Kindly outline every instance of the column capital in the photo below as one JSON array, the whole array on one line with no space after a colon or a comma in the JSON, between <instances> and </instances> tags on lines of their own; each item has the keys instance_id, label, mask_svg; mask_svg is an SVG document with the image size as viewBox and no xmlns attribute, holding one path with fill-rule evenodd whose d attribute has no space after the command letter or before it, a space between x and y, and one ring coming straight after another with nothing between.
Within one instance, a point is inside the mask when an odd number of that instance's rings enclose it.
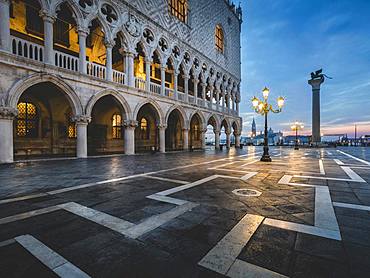
<instances>
[{"instance_id":1,"label":"column capital","mask_svg":"<svg viewBox=\"0 0 370 278\"><path fill-rule=\"evenodd\" d=\"M91 121L91 117L90 117L86 115L77 115L73 117L72 116L72 121L73 121L77 124L86 124L86 125L90 123Z\"/></svg>"},{"instance_id":2,"label":"column capital","mask_svg":"<svg viewBox=\"0 0 370 278\"><path fill-rule=\"evenodd\" d=\"M165 124L160 124L156 127L158 127L158 129L166 129L167 127L167 125Z\"/></svg>"},{"instance_id":3,"label":"column capital","mask_svg":"<svg viewBox=\"0 0 370 278\"><path fill-rule=\"evenodd\" d=\"M188 74L184 74L183 77L183 79L188 81L189 79L189 75Z\"/></svg>"},{"instance_id":4,"label":"column capital","mask_svg":"<svg viewBox=\"0 0 370 278\"><path fill-rule=\"evenodd\" d=\"M83 36L87 37L89 35L90 31L89 29L81 26L79 26L78 25L77 30L79 36Z\"/></svg>"},{"instance_id":5,"label":"column capital","mask_svg":"<svg viewBox=\"0 0 370 278\"><path fill-rule=\"evenodd\" d=\"M9 0L0 0L0 3L2 3L10 5L11 1Z\"/></svg>"},{"instance_id":6,"label":"column capital","mask_svg":"<svg viewBox=\"0 0 370 278\"><path fill-rule=\"evenodd\" d=\"M106 40L104 42L105 47L108 48L113 48L115 44L114 41Z\"/></svg>"},{"instance_id":7,"label":"column capital","mask_svg":"<svg viewBox=\"0 0 370 278\"><path fill-rule=\"evenodd\" d=\"M18 110L14 108L10 107L2 106L0 106L0 119L4 119L13 120L18 114Z\"/></svg>"},{"instance_id":8,"label":"column capital","mask_svg":"<svg viewBox=\"0 0 370 278\"><path fill-rule=\"evenodd\" d=\"M202 132L200 133L205 133L209 130L206 128L199 130Z\"/></svg>"},{"instance_id":9,"label":"column capital","mask_svg":"<svg viewBox=\"0 0 370 278\"><path fill-rule=\"evenodd\" d=\"M53 14L48 11L43 9L39 13L40 16L43 20L44 21L48 22L52 24L54 23L57 17L56 14Z\"/></svg>"},{"instance_id":10,"label":"column capital","mask_svg":"<svg viewBox=\"0 0 370 278\"><path fill-rule=\"evenodd\" d=\"M125 120L124 123L124 127L126 128L130 128L135 129L138 125L138 121L134 120Z\"/></svg>"},{"instance_id":11,"label":"column capital","mask_svg":"<svg viewBox=\"0 0 370 278\"><path fill-rule=\"evenodd\" d=\"M313 90L320 90L320 87L323 82L324 84L325 78L323 77L319 78L313 79L308 80L308 84L311 85Z\"/></svg>"},{"instance_id":12,"label":"column capital","mask_svg":"<svg viewBox=\"0 0 370 278\"><path fill-rule=\"evenodd\" d=\"M185 127L181 129L183 130L181 131L185 132L189 131L189 128L186 127L185 129Z\"/></svg>"},{"instance_id":13,"label":"column capital","mask_svg":"<svg viewBox=\"0 0 370 278\"><path fill-rule=\"evenodd\" d=\"M152 63L153 59L151 57L145 56L145 62L148 63Z\"/></svg>"}]
</instances>

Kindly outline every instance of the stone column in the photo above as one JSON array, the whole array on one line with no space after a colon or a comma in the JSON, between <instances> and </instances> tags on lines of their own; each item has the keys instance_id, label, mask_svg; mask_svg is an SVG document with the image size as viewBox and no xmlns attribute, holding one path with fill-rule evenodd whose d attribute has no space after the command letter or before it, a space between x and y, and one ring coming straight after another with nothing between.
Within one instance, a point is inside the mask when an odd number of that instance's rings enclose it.
<instances>
[{"instance_id":1,"label":"stone column","mask_svg":"<svg viewBox=\"0 0 370 278\"><path fill-rule=\"evenodd\" d=\"M323 82L324 84L324 77L319 78L308 80L308 84L312 86L312 92L313 96L312 101L312 140L313 144L319 144L321 141L320 120L320 87Z\"/></svg>"},{"instance_id":2,"label":"stone column","mask_svg":"<svg viewBox=\"0 0 370 278\"><path fill-rule=\"evenodd\" d=\"M201 130L202 147L202 149L205 149L206 147L206 132L208 131L206 127L205 129Z\"/></svg>"},{"instance_id":3,"label":"stone column","mask_svg":"<svg viewBox=\"0 0 370 278\"><path fill-rule=\"evenodd\" d=\"M10 1L8 0L0 0L0 49L4 51L9 52L11 51L10 30L10 18L9 11Z\"/></svg>"},{"instance_id":4,"label":"stone column","mask_svg":"<svg viewBox=\"0 0 370 278\"><path fill-rule=\"evenodd\" d=\"M174 99L177 100L178 100L178 76L179 72L180 71L176 70L174 72Z\"/></svg>"},{"instance_id":5,"label":"stone column","mask_svg":"<svg viewBox=\"0 0 370 278\"><path fill-rule=\"evenodd\" d=\"M214 87L215 86L211 85L209 86L210 90L210 98L209 105L209 109L212 109L213 107L213 101Z\"/></svg>"},{"instance_id":6,"label":"stone column","mask_svg":"<svg viewBox=\"0 0 370 278\"><path fill-rule=\"evenodd\" d=\"M231 145L231 132L229 131L224 132L226 133L226 147L229 149Z\"/></svg>"},{"instance_id":7,"label":"stone column","mask_svg":"<svg viewBox=\"0 0 370 278\"><path fill-rule=\"evenodd\" d=\"M44 24L44 63L52 65L56 64L55 63L53 47L53 25L55 21L55 17L49 14L44 11L41 11L40 14L43 20Z\"/></svg>"},{"instance_id":8,"label":"stone column","mask_svg":"<svg viewBox=\"0 0 370 278\"><path fill-rule=\"evenodd\" d=\"M149 92L150 92L150 85L151 69L151 59L148 57L145 58L146 75L146 91Z\"/></svg>"},{"instance_id":9,"label":"stone column","mask_svg":"<svg viewBox=\"0 0 370 278\"><path fill-rule=\"evenodd\" d=\"M240 100L238 99L236 99L236 110L238 116L239 114L239 106Z\"/></svg>"},{"instance_id":10,"label":"stone column","mask_svg":"<svg viewBox=\"0 0 370 278\"><path fill-rule=\"evenodd\" d=\"M189 129L185 128L183 130L183 148L184 150L188 150L189 148Z\"/></svg>"},{"instance_id":11,"label":"stone column","mask_svg":"<svg viewBox=\"0 0 370 278\"><path fill-rule=\"evenodd\" d=\"M194 80L193 78L194 87L193 92L194 90L194 103L197 104L198 92L198 86L199 80L195 78Z\"/></svg>"},{"instance_id":12,"label":"stone column","mask_svg":"<svg viewBox=\"0 0 370 278\"><path fill-rule=\"evenodd\" d=\"M84 115L79 115L74 118L76 124L77 138L77 148L76 153L78 158L86 158L87 156L87 127L89 123L91 120L91 118Z\"/></svg>"},{"instance_id":13,"label":"stone column","mask_svg":"<svg viewBox=\"0 0 370 278\"><path fill-rule=\"evenodd\" d=\"M112 60L112 55L113 43L111 42L105 42L106 50L106 80L111 81L113 81L113 77Z\"/></svg>"},{"instance_id":14,"label":"stone column","mask_svg":"<svg viewBox=\"0 0 370 278\"><path fill-rule=\"evenodd\" d=\"M183 77L184 81L184 92L185 102L189 102L189 96L188 98L189 94L188 86L189 84L188 85L189 82L189 76L185 74Z\"/></svg>"},{"instance_id":15,"label":"stone column","mask_svg":"<svg viewBox=\"0 0 370 278\"><path fill-rule=\"evenodd\" d=\"M235 110L235 99L234 95L231 96L232 108L233 113Z\"/></svg>"},{"instance_id":16,"label":"stone column","mask_svg":"<svg viewBox=\"0 0 370 278\"><path fill-rule=\"evenodd\" d=\"M159 132L159 136L160 146L159 150L161 153L165 153L165 145L166 147L165 138L165 133L167 126L168 125L160 125L158 126Z\"/></svg>"},{"instance_id":17,"label":"stone column","mask_svg":"<svg viewBox=\"0 0 370 278\"><path fill-rule=\"evenodd\" d=\"M240 148L240 144L241 134L240 133L236 133L235 135L234 133L235 139L235 148Z\"/></svg>"},{"instance_id":18,"label":"stone column","mask_svg":"<svg viewBox=\"0 0 370 278\"><path fill-rule=\"evenodd\" d=\"M135 128L137 127L138 123L137 121L133 120L128 120L126 121L125 122L125 127L124 142L125 154L130 155L136 154L135 153Z\"/></svg>"},{"instance_id":19,"label":"stone column","mask_svg":"<svg viewBox=\"0 0 370 278\"><path fill-rule=\"evenodd\" d=\"M0 106L0 164L5 163L11 163L14 161L13 146L13 121L16 116L18 112L15 108Z\"/></svg>"},{"instance_id":20,"label":"stone column","mask_svg":"<svg viewBox=\"0 0 370 278\"><path fill-rule=\"evenodd\" d=\"M166 66L165 64L161 64L161 95L164 96L165 94L165 74Z\"/></svg>"},{"instance_id":21,"label":"stone column","mask_svg":"<svg viewBox=\"0 0 370 278\"><path fill-rule=\"evenodd\" d=\"M220 93L220 89L218 88L216 88L216 107L217 111L219 111L219 107Z\"/></svg>"},{"instance_id":22,"label":"stone column","mask_svg":"<svg viewBox=\"0 0 370 278\"><path fill-rule=\"evenodd\" d=\"M133 87L135 87L135 83L134 60L134 53L128 52L125 54L127 55L128 73L128 81L127 85Z\"/></svg>"},{"instance_id":23,"label":"stone column","mask_svg":"<svg viewBox=\"0 0 370 278\"><path fill-rule=\"evenodd\" d=\"M89 31L85 29L80 29L78 30L79 46L79 72L83 74L86 74L87 72L86 57L86 40Z\"/></svg>"},{"instance_id":24,"label":"stone column","mask_svg":"<svg viewBox=\"0 0 370 278\"><path fill-rule=\"evenodd\" d=\"M216 149L220 149L220 130L214 130L215 136L215 147Z\"/></svg>"},{"instance_id":25,"label":"stone column","mask_svg":"<svg viewBox=\"0 0 370 278\"><path fill-rule=\"evenodd\" d=\"M206 83L201 83L202 89L202 94L203 106L206 106L206 85L207 87Z\"/></svg>"},{"instance_id":26,"label":"stone column","mask_svg":"<svg viewBox=\"0 0 370 278\"><path fill-rule=\"evenodd\" d=\"M221 93L222 97L222 104L221 102L222 108L223 113L225 110L225 105L226 91L222 91Z\"/></svg>"}]
</instances>

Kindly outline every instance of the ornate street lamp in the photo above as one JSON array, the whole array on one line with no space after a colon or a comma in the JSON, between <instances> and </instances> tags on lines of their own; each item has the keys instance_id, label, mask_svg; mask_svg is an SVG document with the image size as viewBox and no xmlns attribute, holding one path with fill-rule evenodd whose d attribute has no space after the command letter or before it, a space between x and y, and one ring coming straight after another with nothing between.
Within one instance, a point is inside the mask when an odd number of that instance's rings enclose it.
<instances>
[{"instance_id":1,"label":"ornate street lamp","mask_svg":"<svg viewBox=\"0 0 370 278\"><path fill-rule=\"evenodd\" d=\"M291 127L292 130L295 131L295 145L294 149L296 150L299 150L298 141L298 131L303 129L304 127L302 123L296 121Z\"/></svg>"},{"instance_id":2,"label":"ornate street lamp","mask_svg":"<svg viewBox=\"0 0 370 278\"><path fill-rule=\"evenodd\" d=\"M268 114L270 111L274 113L280 113L284 104L284 100L285 101L283 97L278 97L277 102L278 109L273 109L272 105L267 102L269 94L269 88L265 87L262 92L263 96L263 99L261 100L254 96L252 100L251 99L252 103L254 109L256 113L260 114L265 117L265 125L264 130L265 128L264 137L264 142L263 155L260 160L264 162L272 162L271 158L269 154L268 139Z\"/></svg>"}]
</instances>

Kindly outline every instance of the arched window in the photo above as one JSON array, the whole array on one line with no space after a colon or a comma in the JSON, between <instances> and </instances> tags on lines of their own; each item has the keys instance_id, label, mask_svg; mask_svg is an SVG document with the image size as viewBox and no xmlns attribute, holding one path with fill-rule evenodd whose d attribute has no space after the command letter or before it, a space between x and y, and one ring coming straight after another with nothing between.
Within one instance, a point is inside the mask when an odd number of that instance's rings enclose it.
<instances>
[{"instance_id":1,"label":"arched window","mask_svg":"<svg viewBox=\"0 0 370 278\"><path fill-rule=\"evenodd\" d=\"M38 135L38 115L36 106L31 103L27 102L20 102L17 107L18 109L18 114L16 128L16 133L18 137L36 138Z\"/></svg>"},{"instance_id":2,"label":"arched window","mask_svg":"<svg viewBox=\"0 0 370 278\"><path fill-rule=\"evenodd\" d=\"M186 0L168 0L168 4L170 13L176 17L181 21L185 23L189 22L188 21L188 1Z\"/></svg>"},{"instance_id":3,"label":"arched window","mask_svg":"<svg viewBox=\"0 0 370 278\"><path fill-rule=\"evenodd\" d=\"M149 129L148 122L146 118L142 118L140 122L140 139L144 140L148 140L149 138Z\"/></svg>"},{"instance_id":4,"label":"arched window","mask_svg":"<svg viewBox=\"0 0 370 278\"><path fill-rule=\"evenodd\" d=\"M75 122L73 120L73 115L71 109L68 109L67 113L64 115L66 115L67 129L67 137L70 138L75 138L77 137L76 126Z\"/></svg>"},{"instance_id":5,"label":"arched window","mask_svg":"<svg viewBox=\"0 0 370 278\"><path fill-rule=\"evenodd\" d=\"M224 53L224 35L222 27L219 25L217 25L215 31L215 44L216 48L219 52Z\"/></svg>"},{"instance_id":6,"label":"arched window","mask_svg":"<svg viewBox=\"0 0 370 278\"><path fill-rule=\"evenodd\" d=\"M119 114L114 114L112 118L112 135L113 139L122 139L122 116Z\"/></svg>"}]
</instances>

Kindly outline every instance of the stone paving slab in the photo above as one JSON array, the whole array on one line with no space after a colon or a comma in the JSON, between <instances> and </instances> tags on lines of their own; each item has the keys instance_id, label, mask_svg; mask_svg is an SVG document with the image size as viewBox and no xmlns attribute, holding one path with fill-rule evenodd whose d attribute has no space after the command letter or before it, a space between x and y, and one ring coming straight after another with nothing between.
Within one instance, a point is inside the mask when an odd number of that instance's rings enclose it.
<instances>
[{"instance_id":1,"label":"stone paving slab","mask_svg":"<svg viewBox=\"0 0 370 278\"><path fill-rule=\"evenodd\" d=\"M93 277L225 277L249 277L243 271L262 277L367 277L370 270L370 173L365 162L370 160L370 149L344 148L337 150L302 149L298 151L285 148L271 148L275 163L252 162L260 148L244 150L215 151L132 156L122 156L81 160L24 163L0 166L0 224L0 263L0 277L24 277L25 273L35 277L54 277L55 273L13 240L18 236L30 235L85 273ZM225 247L237 239L229 234L239 225L247 215L255 215L261 218L261 223L246 240L232 258L228 268L221 274L208 266L218 262L210 260L210 264L199 264L211 250L226 238ZM238 188L258 190L262 195L253 197L239 196L231 192ZM326 238L325 234L337 232L331 230L337 222L340 237ZM83 218L83 211L77 211L84 206L97 217ZM167 198L150 199L146 197L168 191ZM62 207L75 201L77 210L68 212ZM124 232L131 227L136 231L143 231L135 238ZM288 183L280 182L285 175L293 176ZM252 171L258 172L244 180L240 178ZM33 212L42 209L46 212L33 217ZM119 227L124 223L130 223L130 227ZM194 186L185 186L203 179ZM19 200L3 201L20 196ZM213 175L226 176L209 179ZM319 234L315 225L322 227ZM187 206L182 211L179 204ZM148 174L157 178L145 177ZM21 220L18 215L24 213Z\"/></svg>"}]
</instances>

